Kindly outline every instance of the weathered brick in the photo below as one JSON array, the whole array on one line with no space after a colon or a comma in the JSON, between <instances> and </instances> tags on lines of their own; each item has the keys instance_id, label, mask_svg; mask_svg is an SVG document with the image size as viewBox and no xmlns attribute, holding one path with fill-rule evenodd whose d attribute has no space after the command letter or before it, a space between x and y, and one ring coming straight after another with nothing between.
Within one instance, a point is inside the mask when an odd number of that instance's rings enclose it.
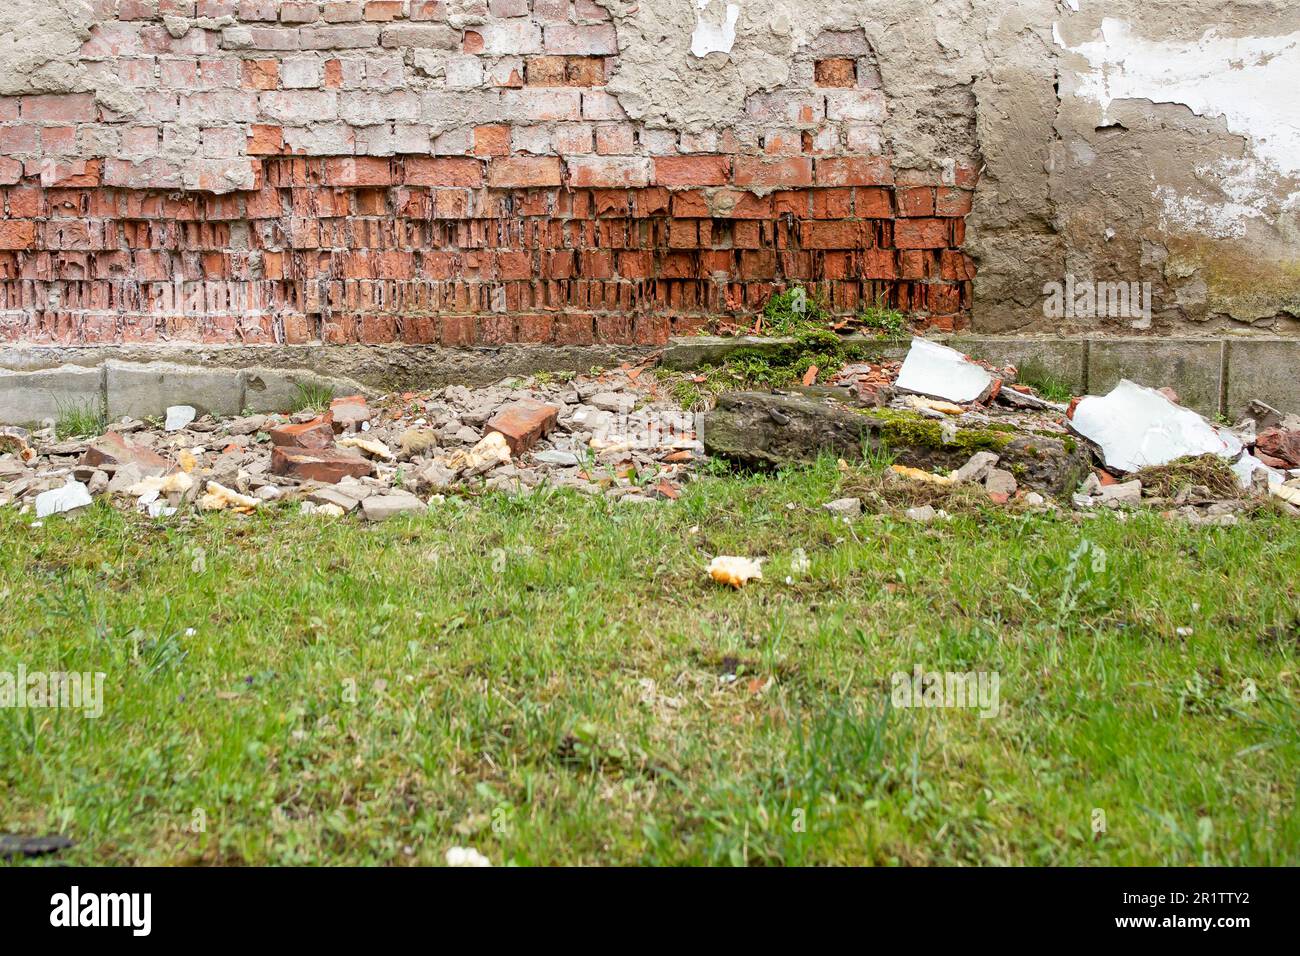
<instances>
[{"instance_id":1,"label":"weathered brick","mask_svg":"<svg viewBox=\"0 0 1300 956\"><path fill-rule=\"evenodd\" d=\"M892 184L893 180L892 168L885 157L827 157L816 159L817 184L824 186L871 186Z\"/></svg>"},{"instance_id":2,"label":"weathered brick","mask_svg":"<svg viewBox=\"0 0 1300 956\"><path fill-rule=\"evenodd\" d=\"M410 157L405 160L405 181L411 185L469 187L476 187L483 184L482 162L476 159L465 157L432 158L428 157Z\"/></svg>"},{"instance_id":3,"label":"weathered brick","mask_svg":"<svg viewBox=\"0 0 1300 956\"><path fill-rule=\"evenodd\" d=\"M567 163L570 183L575 187L635 187L648 185L651 177L651 160L647 158L591 156L570 158Z\"/></svg>"},{"instance_id":4,"label":"weathered brick","mask_svg":"<svg viewBox=\"0 0 1300 956\"><path fill-rule=\"evenodd\" d=\"M493 187L512 188L522 188L556 186L561 185L563 178L561 162L558 157L499 157L492 160L489 167L488 184Z\"/></svg>"},{"instance_id":5,"label":"weathered brick","mask_svg":"<svg viewBox=\"0 0 1300 956\"><path fill-rule=\"evenodd\" d=\"M485 434L497 432L505 438L512 455L519 456L530 448L556 426L558 419L558 407L528 400L521 400L507 405L488 421L485 427Z\"/></svg>"},{"instance_id":6,"label":"weathered brick","mask_svg":"<svg viewBox=\"0 0 1300 956\"><path fill-rule=\"evenodd\" d=\"M734 181L737 186L806 186L812 184L813 160L805 157L773 158L741 156L736 158L734 165Z\"/></svg>"},{"instance_id":7,"label":"weathered brick","mask_svg":"<svg viewBox=\"0 0 1300 956\"><path fill-rule=\"evenodd\" d=\"M825 87L852 87L856 85L856 60L849 58L833 58L815 61L815 81L818 86Z\"/></svg>"},{"instance_id":8,"label":"weathered brick","mask_svg":"<svg viewBox=\"0 0 1300 956\"><path fill-rule=\"evenodd\" d=\"M936 218L898 219L894 224L894 247L900 249L915 249L942 248L948 245L948 235L947 220Z\"/></svg>"},{"instance_id":9,"label":"weathered brick","mask_svg":"<svg viewBox=\"0 0 1300 956\"><path fill-rule=\"evenodd\" d=\"M731 171L731 159L725 156L692 155L657 157L654 161L654 177L657 184L671 187L724 185L730 181Z\"/></svg>"}]
</instances>

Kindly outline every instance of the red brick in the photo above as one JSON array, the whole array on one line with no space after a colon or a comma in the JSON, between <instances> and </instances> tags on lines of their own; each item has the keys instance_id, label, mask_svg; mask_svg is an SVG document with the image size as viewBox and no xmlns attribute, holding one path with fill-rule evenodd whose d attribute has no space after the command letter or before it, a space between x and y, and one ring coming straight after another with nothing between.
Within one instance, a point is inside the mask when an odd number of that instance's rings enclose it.
<instances>
[{"instance_id":1,"label":"red brick","mask_svg":"<svg viewBox=\"0 0 1300 956\"><path fill-rule=\"evenodd\" d=\"M511 129L509 125L493 124L477 126L474 131L474 153L478 156L503 156L510 154L510 143Z\"/></svg>"},{"instance_id":2,"label":"red brick","mask_svg":"<svg viewBox=\"0 0 1300 956\"><path fill-rule=\"evenodd\" d=\"M598 156L570 157L567 162L570 185L576 188L591 187L605 188L636 187L648 185L650 178L650 160L641 158Z\"/></svg>"},{"instance_id":3,"label":"red brick","mask_svg":"<svg viewBox=\"0 0 1300 956\"><path fill-rule=\"evenodd\" d=\"M659 185L672 187L689 186L706 186L723 185L729 182L731 171L731 162L729 157L719 155L657 156L654 161L655 181Z\"/></svg>"},{"instance_id":4,"label":"red brick","mask_svg":"<svg viewBox=\"0 0 1300 956\"><path fill-rule=\"evenodd\" d=\"M93 94L51 94L47 95L25 96L21 102L21 115L24 120L42 122L93 122L96 118L96 109Z\"/></svg>"},{"instance_id":5,"label":"red brick","mask_svg":"<svg viewBox=\"0 0 1300 956\"><path fill-rule=\"evenodd\" d=\"M36 223L32 221L20 220L0 220L0 250L21 250L34 248L36 237Z\"/></svg>"},{"instance_id":6,"label":"red brick","mask_svg":"<svg viewBox=\"0 0 1300 956\"><path fill-rule=\"evenodd\" d=\"M242 61L242 68L243 86L250 89L267 90L277 89L279 85L279 62L273 59L257 60L246 59Z\"/></svg>"},{"instance_id":7,"label":"red brick","mask_svg":"<svg viewBox=\"0 0 1300 956\"><path fill-rule=\"evenodd\" d=\"M817 159L816 164L817 184L828 186L871 186L892 184L893 178L892 167L886 157L826 157Z\"/></svg>"},{"instance_id":8,"label":"red brick","mask_svg":"<svg viewBox=\"0 0 1300 956\"><path fill-rule=\"evenodd\" d=\"M927 187L911 187L896 190L898 211L899 216L912 218L933 216L935 211L934 190Z\"/></svg>"},{"instance_id":9,"label":"red brick","mask_svg":"<svg viewBox=\"0 0 1300 956\"><path fill-rule=\"evenodd\" d=\"M482 185L483 180L481 160L465 157L408 157L405 161L405 182L411 185L460 187L476 187Z\"/></svg>"},{"instance_id":10,"label":"red brick","mask_svg":"<svg viewBox=\"0 0 1300 956\"><path fill-rule=\"evenodd\" d=\"M402 18L405 4L400 0L369 0L365 3L364 12L364 20L374 22L387 22Z\"/></svg>"},{"instance_id":11,"label":"red brick","mask_svg":"<svg viewBox=\"0 0 1300 956\"><path fill-rule=\"evenodd\" d=\"M331 416L325 415L300 424L284 424L271 428L268 433L274 445L279 446L308 449L320 449L334 446L334 433Z\"/></svg>"},{"instance_id":12,"label":"red brick","mask_svg":"<svg viewBox=\"0 0 1300 956\"><path fill-rule=\"evenodd\" d=\"M253 124L249 126L247 148L248 155L270 155L281 154L284 150L282 127L257 124Z\"/></svg>"},{"instance_id":13,"label":"red brick","mask_svg":"<svg viewBox=\"0 0 1300 956\"><path fill-rule=\"evenodd\" d=\"M854 190L854 207L856 217L864 219L893 219L894 213L890 190L879 187L861 187Z\"/></svg>"},{"instance_id":14,"label":"red brick","mask_svg":"<svg viewBox=\"0 0 1300 956\"><path fill-rule=\"evenodd\" d=\"M276 446L272 449L271 474L315 481L326 484L334 484L349 476L358 478L373 475L374 467L367 459L350 451L337 449L296 449Z\"/></svg>"},{"instance_id":15,"label":"red brick","mask_svg":"<svg viewBox=\"0 0 1300 956\"><path fill-rule=\"evenodd\" d=\"M393 181L392 163L386 157L333 157L325 161L325 179L330 185L347 186L369 186L390 185Z\"/></svg>"},{"instance_id":16,"label":"red brick","mask_svg":"<svg viewBox=\"0 0 1300 956\"><path fill-rule=\"evenodd\" d=\"M563 181L561 163L558 157L498 157L491 161L488 172L488 186L501 188L525 188L559 186Z\"/></svg>"},{"instance_id":17,"label":"red brick","mask_svg":"<svg viewBox=\"0 0 1300 956\"><path fill-rule=\"evenodd\" d=\"M973 203L973 192L969 190L945 187L938 189L936 198L935 211L937 215L945 217L964 217L970 213Z\"/></svg>"},{"instance_id":18,"label":"red brick","mask_svg":"<svg viewBox=\"0 0 1300 956\"><path fill-rule=\"evenodd\" d=\"M41 164L41 185L46 188L57 187L69 188L98 186L101 181L101 162L97 160L75 160L63 161L48 159Z\"/></svg>"},{"instance_id":19,"label":"red brick","mask_svg":"<svg viewBox=\"0 0 1300 956\"><path fill-rule=\"evenodd\" d=\"M848 88L856 85L856 61L849 58L833 58L815 61L815 81L818 86Z\"/></svg>"},{"instance_id":20,"label":"red brick","mask_svg":"<svg viewBox=\"0 0 1300 956\"><path fill-rule=\"evenodd\" d=\"M532 447L538 439L546 435L556 426L558 419L558 409L554 406L528 400L509 403L487 422L484 435L494 432L502 434L506 440L512 455L517 456Z\"/></svg>"},{"instance_id":21,"label":"red brick","mask_svg":"<svg viewBox=\"0 0 1300 956\"><path fill-rule=\"evenodd\" d=\"M736 158L734 169L734 181L737 186L807 186L812 184L813 170L812 158L802 157L774 158L742 156Z\"/></svg>"},{"instance_id":22,"label":"red brick","mask_svg":"<svg viewBox=\"0 0 1300 956\"><path fill-rule=\"evenodd\" d=\"M810 249L857 249L871 245L867 237L866 224L859 221L822 221L808 220L801 223L801 242L804 247Z\"/></svg>"},{"instance_id":23,"label":"red brick","mask_svg":"<svg viewBox=\"0 0 1300 956\"><path fill-rule=\"evenodd\" d=\"M945 248L948 244L948 229L946 220L935 218L919 218L917 219L899 219L894 222L894 247L900 249Z\"/></svg>"}]
</instances>

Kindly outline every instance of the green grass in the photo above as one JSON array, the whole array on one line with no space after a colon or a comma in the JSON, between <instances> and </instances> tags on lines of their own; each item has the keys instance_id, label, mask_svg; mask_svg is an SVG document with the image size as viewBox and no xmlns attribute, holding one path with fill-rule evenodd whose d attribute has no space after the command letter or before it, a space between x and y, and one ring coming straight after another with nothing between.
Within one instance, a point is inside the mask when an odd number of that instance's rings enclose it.
<instances>
[{"instance_id":1,"label":"green grass","mask_svg":"<svg viewBox=\"0 0 1300 956\"><path fill-rule=\"evenodd\" d=\"M289 411L294 413L302 411L323 411L329 408L331 402L335 396L333 390L330 386L310 381L295 383L296 394Z\"/></svg>"},{"instance_id":2,"label":"green grass","mask_svg":"<svg viewBox=\"0 0 1300 956\"><path fill-rule=\"evenodd\" d=\"M1300 861L1300 715L1294 695L1300 634L1300 522L1266 514L1233 528L1190 528L1149 515L1087 519L980 510L929 526L873 516L845 525L819 506L859 479L826 463L777 478L718 474L694 483L673 506L620 506L570 493L481 497L375 527L276 511L151 522L102 507L43 523L0 510L0 667L106 673L103 717L51 710L0 710L0 831L69 833L78 845L59 858L74 863L434 863L453 845L473 846L499 863L928 864L1295 864ZM995 671L1000 677L1000 716L983 720L971 709L892 709L890 676L918 665L935 671ZM710 583L702 569L717 554L766 556L765 579L735 593ZM1093 836L1093 811L1105 813L1106 833Z\"/></svg>"},{"instance_id":3,"label":"green grass","mask_svg":"<svg viewBox=\"0 0 1300 956\"><path fill-rule=\"evenodd\" d=\"M1069 384L1052 373L1045 366L1027 361L1018 371L1017 379L1018 383L1030 386L1042 397L1050 401L1065 403L1070 401L1074 395L1074 390Z\"/></svg>"},{"instance_id":4,"label":"green grass","mask_svg":"<svg viewBox=\"0 0 1300 956\"><path fill-rule=\"evenodd\" d=\"M88 400L84 403L62 402L57 403L57 416L55 424L56 437L60 440L77 437L97 436L106 429L106 416L102 403L97 400Z\"/></svg>"}]
</instances>

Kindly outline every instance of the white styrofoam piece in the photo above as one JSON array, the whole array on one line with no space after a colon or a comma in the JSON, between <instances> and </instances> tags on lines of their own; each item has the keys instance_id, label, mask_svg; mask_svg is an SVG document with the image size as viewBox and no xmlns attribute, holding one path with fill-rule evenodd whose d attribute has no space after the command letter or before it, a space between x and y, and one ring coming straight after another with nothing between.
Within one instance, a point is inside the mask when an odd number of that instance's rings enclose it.
<instances>
[{"instance_id":1,"label":"white styrofoam piece","mask_svg":"<svg viewBox=\"0 0 1300 956\"><path fill-rule=\"evenodd\" d=\"M1153 389L1123 379L1107 396L1085 396L1077 405L1070 426L1078 434L1097 445L1107 468L1128 472L1168 463L1182 457L1216 454L1228 458L1236 458L1243 451L1240 440L1225 429L1218 429L1195 412L1173 402Z\"/></svg>"},{"instance_id":2,"label":"white styrofoam piece","mask_svg":"<svg viewBox=\"0 0 1300 956\"><path fill-rule=\"evenodd\" d=\"M70 479L64 486L37 494L35 501L37 518L44 518L54 514L67 512L93 504L86 484Z\"/></svg>"},{"instance_id":3,"label":"white styrofoam piece","mask_svg":"<svg viewBox=\"0 0 1300 956\"><path fill-rule=\"evenodd\" d=\"M994 378L989 372L954 349L922 338L914 338L895 385L898 389L958 403L966 403L978 400L991 388Z\"/></svg>"}]
</instances>

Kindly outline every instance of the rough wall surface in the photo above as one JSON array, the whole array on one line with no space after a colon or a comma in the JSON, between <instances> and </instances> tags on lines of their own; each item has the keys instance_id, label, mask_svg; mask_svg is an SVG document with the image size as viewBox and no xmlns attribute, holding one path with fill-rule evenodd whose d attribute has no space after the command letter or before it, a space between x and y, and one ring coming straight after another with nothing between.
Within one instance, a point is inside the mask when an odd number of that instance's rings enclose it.
<instances>
[{"instance_id":1,"label":"rough wall surface","mask_svg":"<svg viewBox=\"0 0 1300 956\"><path fill-rule=\"evenodd\" d=\"M53 344L228 343L653 344L719 323L746 324L773 289L795 281L818 286L838 313L878 303L906 310L920 328L1161 334L1244 329L1295 335L1300 307L1300 112L1292 105L1300 68L1300 7L1286 0L1127 2L1021 0L349 0L322 3L231 0L11 0L0 12L0 342ZM1069 276L1151 283L1155 305L1149 318L1046 319L1043 284Z\"/></svg>"}]
</instances>

